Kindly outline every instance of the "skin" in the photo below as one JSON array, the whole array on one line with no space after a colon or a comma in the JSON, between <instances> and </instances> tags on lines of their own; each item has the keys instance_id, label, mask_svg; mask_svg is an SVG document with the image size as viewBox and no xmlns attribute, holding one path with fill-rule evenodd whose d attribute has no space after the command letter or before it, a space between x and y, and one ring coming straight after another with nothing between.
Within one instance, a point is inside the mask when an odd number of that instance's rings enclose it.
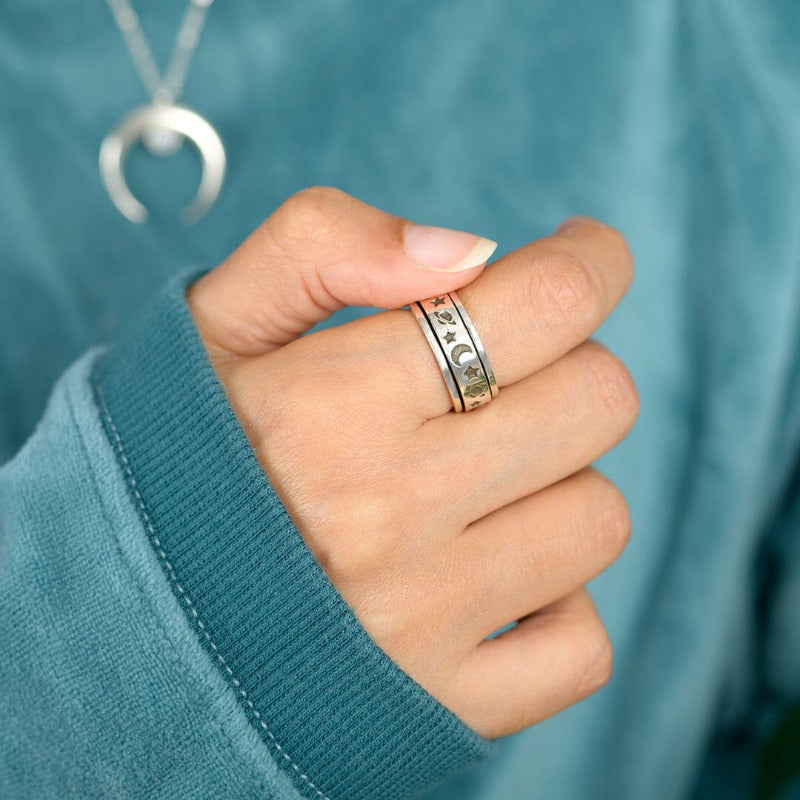
<instances>
[{"instance_id":1,"label":"skin","mask_svg":"<svg viewBox=\"0 0 800 800\"><path fill-rule=\"evenodd\" d=\"M312 552L371 637L402 669L482 736L493 738L521 730L561 710L602 687L612 675L612 648L585 585L619 556L631 535L627 505L619 490L589 464L625 437L639 411L636 389L623 363L590 337L622 297L632 280L633 262L629 248L617 230L590 218L572 218L565 227L492 263L453 274L420 268L403 252L403 231L409 223L329 187L312 187L289 198L221 264L188 289L187 300L215 370L266 473ZM489 354L501 392L487 407L454 415L436 360L406 303L457 288ZM303 332L344 305L370 305L391 310L299 338ZM490 641L486 636L515 619L517 626Z\"/></svg>"}]
</instances>

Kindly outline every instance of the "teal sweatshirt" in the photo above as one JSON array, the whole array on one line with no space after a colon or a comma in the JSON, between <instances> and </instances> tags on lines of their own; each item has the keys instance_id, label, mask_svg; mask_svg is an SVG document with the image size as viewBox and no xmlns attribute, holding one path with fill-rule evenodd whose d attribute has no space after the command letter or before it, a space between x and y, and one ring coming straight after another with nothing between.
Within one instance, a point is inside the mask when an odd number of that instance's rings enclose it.
<instances>
[{"instance_id":1,"label":"teal sweatshirt","mask_svg":"<svg viewBox=\"0 0 800 800\"><path fill-rule=\"evenodd\" d=\"M135 227L113 208L101 184L96 157L105 132L146 97L106 4L27 1L0 13L0 798L246 798L359 800L424 796L433 800L735 800L752 797L758 751L779 719L800 696L800 48L800 6L793 0L616 0L472 0L218 2L213 5L181 98L215 123L227 147L230 168L219 202L197 226L182 228L176 212L193 194L200 171L189 147L165 161L135 150L128 163L129 184L154 210L149 223ZM260 467L207 359L185 303L185 286L219 262L289 194L311 184L329 184L413 220L474 231L500 240L499 255L547 233L570 213L595 215L625 232L637 261L635 286L597 336L628 364L641 394L641 415L631 435L598 465L621 487L631 506L634 536L623 557L590 586L615 646L615 677L600 693L540 725L494 742L481 738L407 675L374 643L316 562ZM134 3L161 64L167 60L185 3ZM349 308L333 317L335 325L370 310Z\"/></svg>"}]
</instances>

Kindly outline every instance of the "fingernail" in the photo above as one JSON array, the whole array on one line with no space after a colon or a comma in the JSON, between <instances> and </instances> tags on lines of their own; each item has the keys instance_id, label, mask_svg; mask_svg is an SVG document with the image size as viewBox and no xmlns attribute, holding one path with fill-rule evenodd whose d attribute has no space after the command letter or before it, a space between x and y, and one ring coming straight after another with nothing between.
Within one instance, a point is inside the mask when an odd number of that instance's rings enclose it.
<instances>
[{"instance_id":1,"label":"fingernail","mask_svg":"<svg viewBox=\"0 0 800 800\"><path fill-rule=\"evenodd\" d=\"M407 255L425 269L448 272L458 272L475 267L485 262L497 248L496 242L474 234L433 226L410 224L404 228L404 248Z\"/></svg>"}]
</instances>

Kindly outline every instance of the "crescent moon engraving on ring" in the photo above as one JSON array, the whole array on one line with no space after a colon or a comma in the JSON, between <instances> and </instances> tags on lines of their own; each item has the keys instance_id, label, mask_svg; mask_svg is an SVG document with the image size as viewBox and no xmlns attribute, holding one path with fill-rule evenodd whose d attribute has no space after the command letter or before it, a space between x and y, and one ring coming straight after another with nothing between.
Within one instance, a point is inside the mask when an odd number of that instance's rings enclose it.
<instances>
[{"instance_id":1,"label":"crescent moon engraving on ring","mask_svg":"<svg viewBox=\"0 0 800 800\"><path fill-rule=\"evenodd\" d=\"M451 358L454 364L461 366L459 359L465 354L474 352L472 348L464 344L460 344L455 346L451 352Z\"/></svg>"},{"instance_id":2,"label":"crescent moon engraving on ring","mask_svg":"<svg viewBox=\"0 0 800 800\"><path fill-rule=\"evenodd\" d=\"M101 177L112 201L121 213L134 223L143 223L148 217L147 208L131 193L124 176L124 164L128 151L139 140L146 140L154 134L178 134L192 143L199 153L202 163L202 176L194 200L180 212L184 224L193 224L206 214L217 198L225 176L226 158L223 144L217 132L205 118L185 106L161 103L139 107L122 119L118 125L107 134L100 147L99 162Z\"/></svg>"}]
</instances>

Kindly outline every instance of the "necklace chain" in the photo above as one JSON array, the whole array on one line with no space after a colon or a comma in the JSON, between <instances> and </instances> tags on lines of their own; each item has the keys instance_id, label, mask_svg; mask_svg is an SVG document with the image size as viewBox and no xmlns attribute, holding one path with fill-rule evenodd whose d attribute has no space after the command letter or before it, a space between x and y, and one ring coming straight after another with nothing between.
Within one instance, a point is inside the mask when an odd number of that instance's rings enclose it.
<instances>
[{"instance_id":1,"label":"necklace chain","mask_svg":"<svg viewBox=\"0 0 800 800\"><path fill-rule=\"evenodd\" d=\"M174 103L182 92L189 66L204 26L207 12L214 0L190 0L177 33L170 61L165 76L161 74L151 48L144 34L138 17L129 0L105 0L124 39L145 88L154 103Z\"/></svg>"}]
</instances>

